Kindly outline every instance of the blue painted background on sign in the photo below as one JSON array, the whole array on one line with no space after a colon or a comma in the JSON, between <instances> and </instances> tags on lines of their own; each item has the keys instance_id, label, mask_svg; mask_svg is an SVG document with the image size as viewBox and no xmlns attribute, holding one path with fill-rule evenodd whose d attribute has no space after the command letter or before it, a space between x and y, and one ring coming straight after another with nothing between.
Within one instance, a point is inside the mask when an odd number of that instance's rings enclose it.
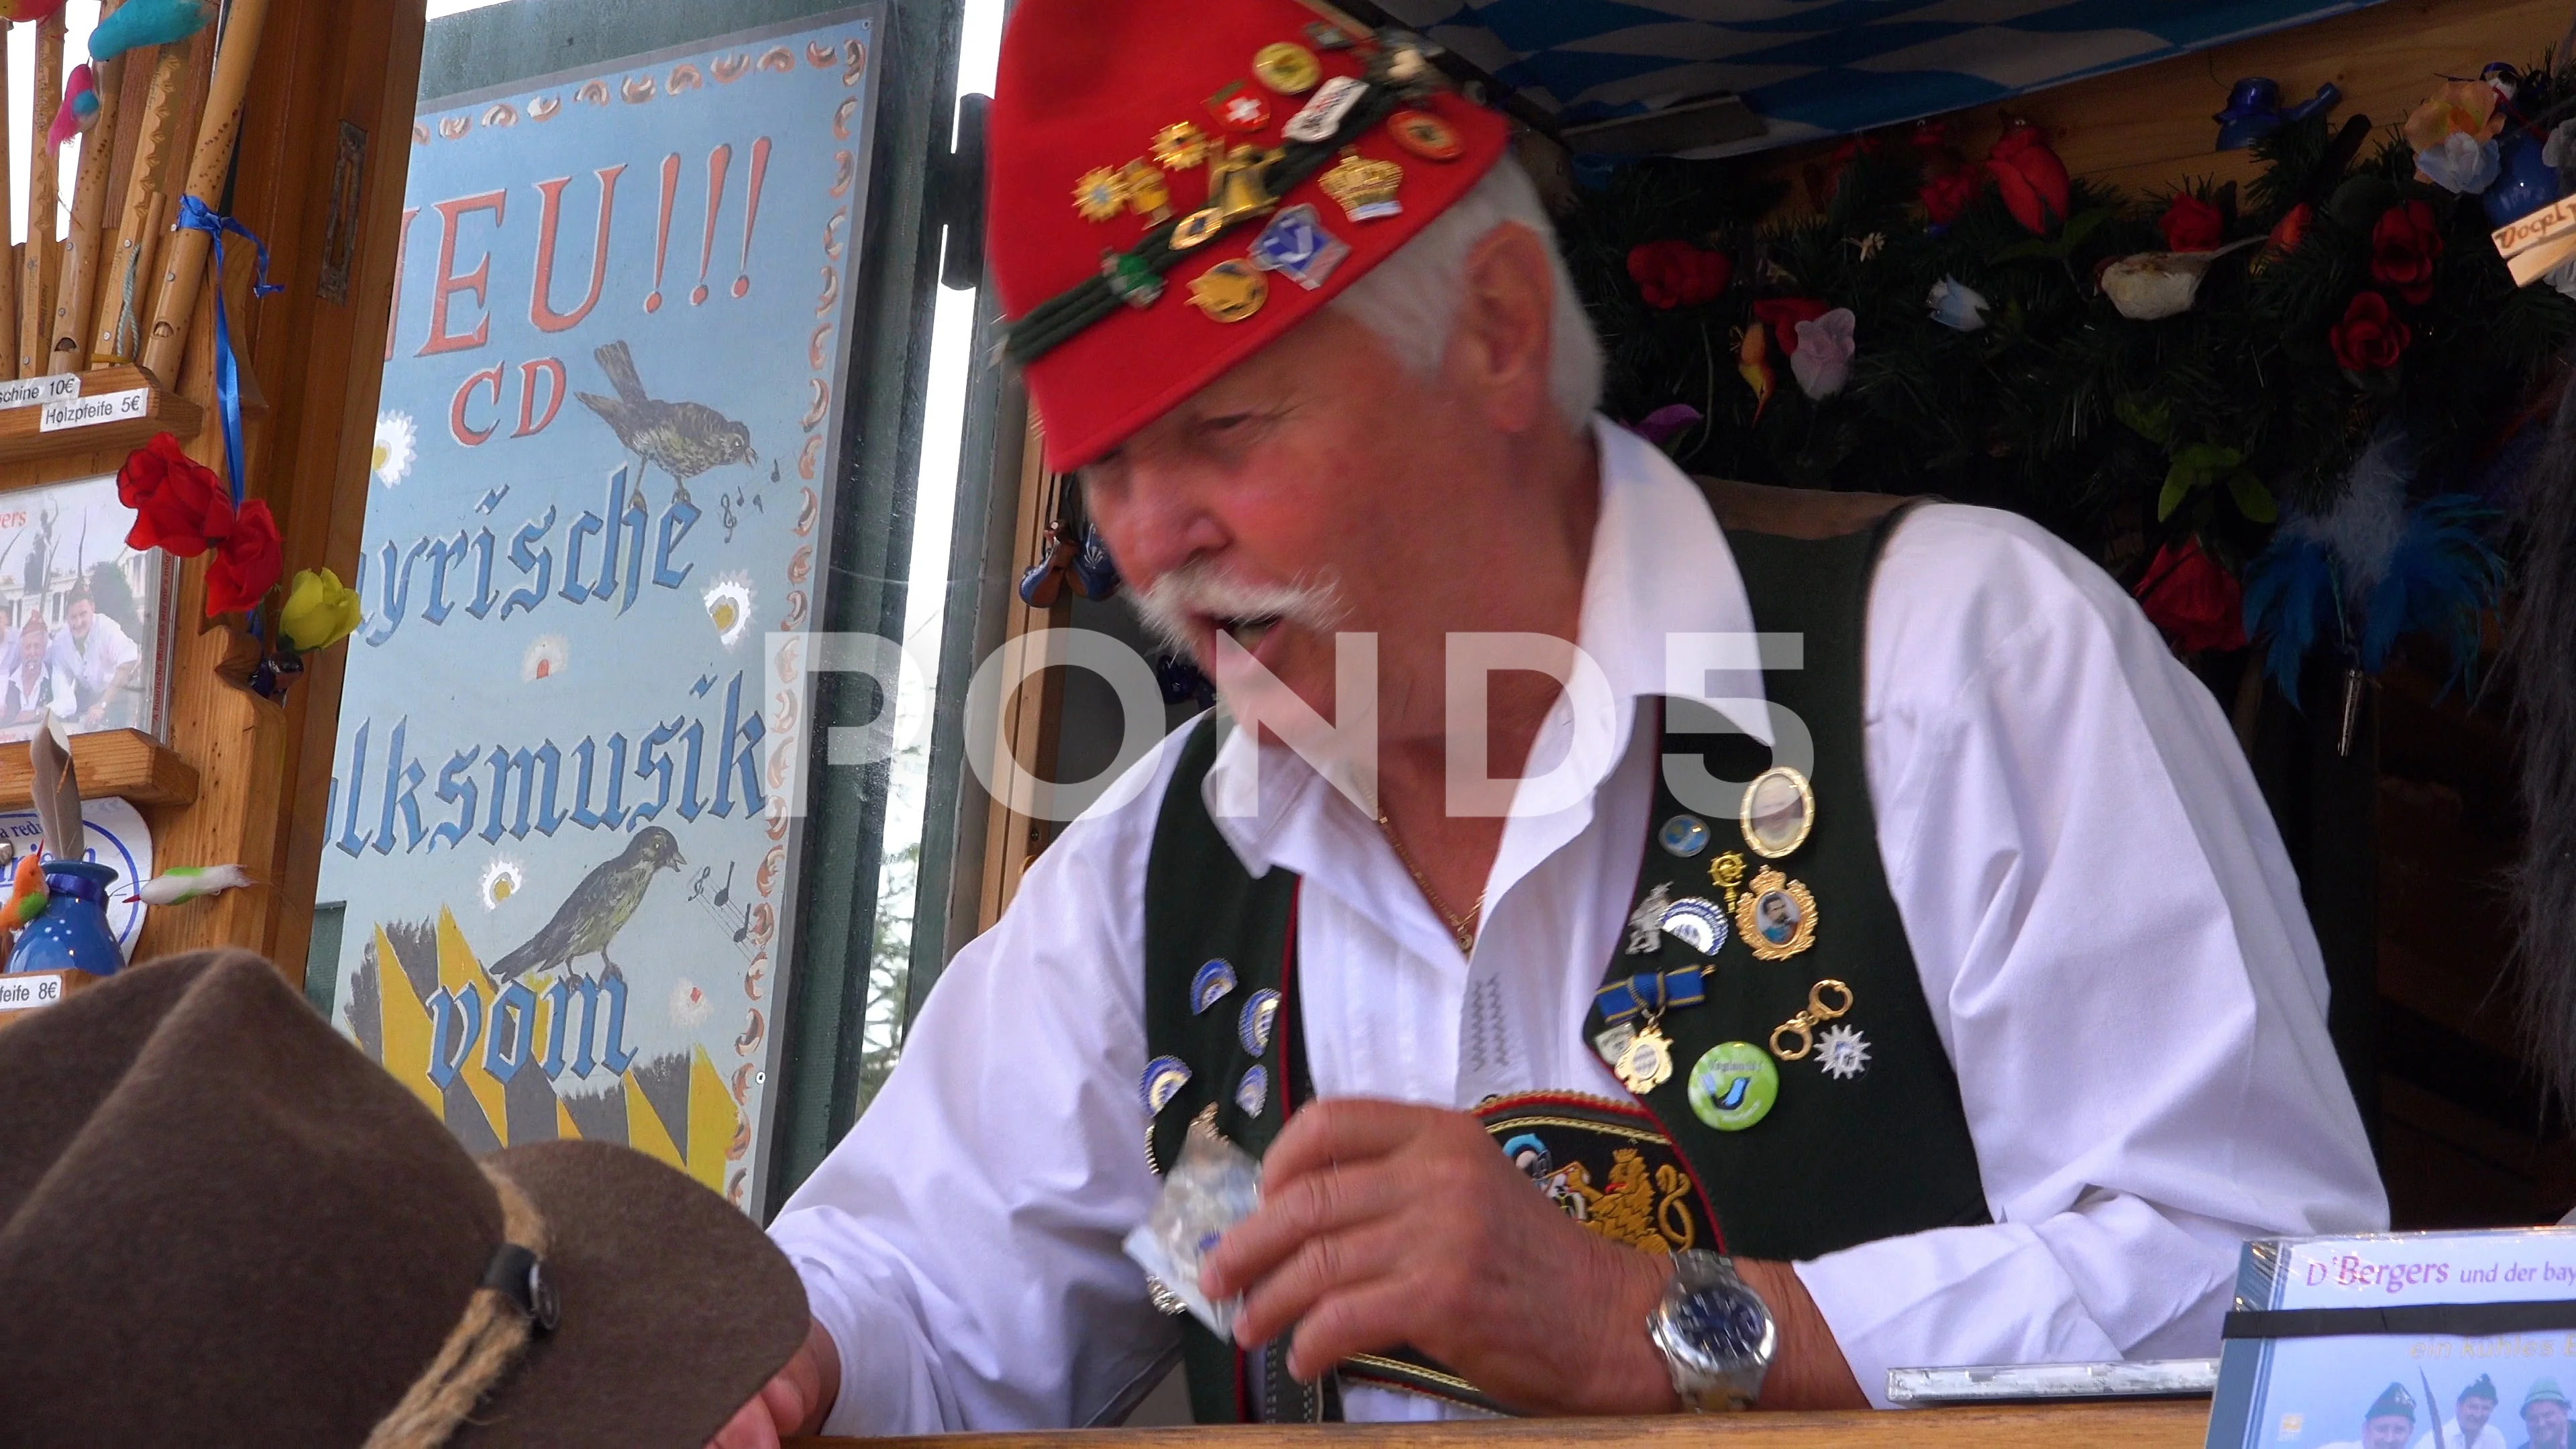
<instances>
[{"instance_id":1,"label":"blue painted background on sign","mask_svg":"<svg viewBox=\"0 0 2576 1449\"><path fill-rule=\"evenodd\" d=\"M820 598L870 136L873 14L845 13L451 103L421 114L412 136L403 248L359 577L367 621L350 644L320 895L347 903L338 1022L405 1075L424 1009L435 1046L426 1086L470 1144L573 1130L655 1144L740 1202L755 1167L790 891L784 824L763 809L762 633L811 626ZM614 1044L590 1021L502 1009L568 979L582 993L618 986ZM383 926L421 953L368 971Z\"/></svg>"},{"instance_id":2,"label":"blue painted background on sign","mask_svg":"<svg viewBox=\"0 0 2576 1449\"><path fill-rule=\"evenodd\" d=\"M1769 137L1729 149L1747 150L1911 120L2362 8L2378 0L1383 0L1385 9L1571 121L1598 119L1719 93L1737 93L1771 125Z\"/></svg>"}]
</instances>

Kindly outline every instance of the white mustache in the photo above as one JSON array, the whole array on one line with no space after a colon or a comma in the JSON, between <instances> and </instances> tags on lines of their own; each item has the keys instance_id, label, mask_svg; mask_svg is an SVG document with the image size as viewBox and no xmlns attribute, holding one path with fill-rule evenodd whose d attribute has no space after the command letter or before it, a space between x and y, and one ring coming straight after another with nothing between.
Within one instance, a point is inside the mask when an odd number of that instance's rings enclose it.
<instances>
[{"instance_id":1,"label":"white mustache","mask_svg":"<svg viewBox=\"0 0 2576 1449\"><path fill-rule=\"evenodd\" d=\"M1194 627L1200 618L1235 619L1275 618L1318 632L1331 629L1342 617L1343 606L1339 591L1327 580L1273 585L1243 583L1223 576L1210 560L1193 559L1159 578L1150 588L1130 591L1144 625L1174 652L1189 653L1195 648Z\"/></svg>"}]
</instances>

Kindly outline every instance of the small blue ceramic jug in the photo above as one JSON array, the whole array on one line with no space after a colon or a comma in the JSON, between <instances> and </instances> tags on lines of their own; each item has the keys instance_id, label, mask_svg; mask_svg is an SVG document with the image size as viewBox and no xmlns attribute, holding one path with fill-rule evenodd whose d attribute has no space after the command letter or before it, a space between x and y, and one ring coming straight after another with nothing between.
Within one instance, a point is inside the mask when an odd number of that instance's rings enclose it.
<instances>
[{"instance_id":1,"label":"small blue ceramic jug","mask_svg":"<svg viewBox=\"0 0 2576 1449\"><path fill-rule=\"evenodd\" d=\"M56 860L47 862L42 869L49 892L46 913L19 931L7 969L10 974L74 969L102 977L116 974L124 960L106 915L107 887L120 876L112 867L88 862Z\"/></svg>"}]
</instances>

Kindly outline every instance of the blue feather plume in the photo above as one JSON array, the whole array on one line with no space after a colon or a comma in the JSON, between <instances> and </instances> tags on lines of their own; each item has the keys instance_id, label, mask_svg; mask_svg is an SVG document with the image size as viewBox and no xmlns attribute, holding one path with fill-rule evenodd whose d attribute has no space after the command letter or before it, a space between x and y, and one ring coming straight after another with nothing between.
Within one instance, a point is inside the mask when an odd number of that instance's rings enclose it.
<instances>
[{"instance_id":1,"label":"blue feather plume","mask_svg":"<svg viewBox=\"0 0 2576 1449\"><path fill-rule=\"evenodd\" d=\"M2330 619L2340 644L2349 637L2341 605L2341 588L2327 546L2312 530L2288 525L2277 532L2271 544L2247 569L2244 596L2245 631L2250 638L2268 639L2262 667L2295 708L2299 702L2299 680L2302 664Z\"/></svg>"},{"instance_id":2,"label":"blue feather plume","mask_svg":"<svg viewBox=\"0 0 2576 1449\"><path fill-rule=\"evenodd\" d=\"M2472 497L2449 493L2410 508L2407 525L2382 577L2370 591L2360 646L2361 666L2370 673L2379 672L2396 640L2404 634L2422 632L2439 639L2449 650L2454 683L2466 677L2480 654L2480 616L2498 606L2506 575L2504 560L2485 536L2501 515Z\"/></svg>"}]
</instances>

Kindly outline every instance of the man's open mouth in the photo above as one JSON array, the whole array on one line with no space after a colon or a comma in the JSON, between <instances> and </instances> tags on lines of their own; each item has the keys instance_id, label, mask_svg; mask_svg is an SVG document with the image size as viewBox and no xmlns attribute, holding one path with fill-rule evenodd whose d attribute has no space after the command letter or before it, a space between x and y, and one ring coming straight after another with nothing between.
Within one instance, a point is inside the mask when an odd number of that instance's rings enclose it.
<instances>
[{"instance_id":1,"label":"man's open mouth","mask_svg":"<svg viewBox=\"0 0 2576 1449\"><path fill-rule=\"evenodd\" d=\"M1217 627L1232 636L1240 646L1248 652L1256 651L1267 634L1279 623L1282 616L1277 614L1256 616L1220 618L1214 621Z\"/></svg>"}]
</instances>

